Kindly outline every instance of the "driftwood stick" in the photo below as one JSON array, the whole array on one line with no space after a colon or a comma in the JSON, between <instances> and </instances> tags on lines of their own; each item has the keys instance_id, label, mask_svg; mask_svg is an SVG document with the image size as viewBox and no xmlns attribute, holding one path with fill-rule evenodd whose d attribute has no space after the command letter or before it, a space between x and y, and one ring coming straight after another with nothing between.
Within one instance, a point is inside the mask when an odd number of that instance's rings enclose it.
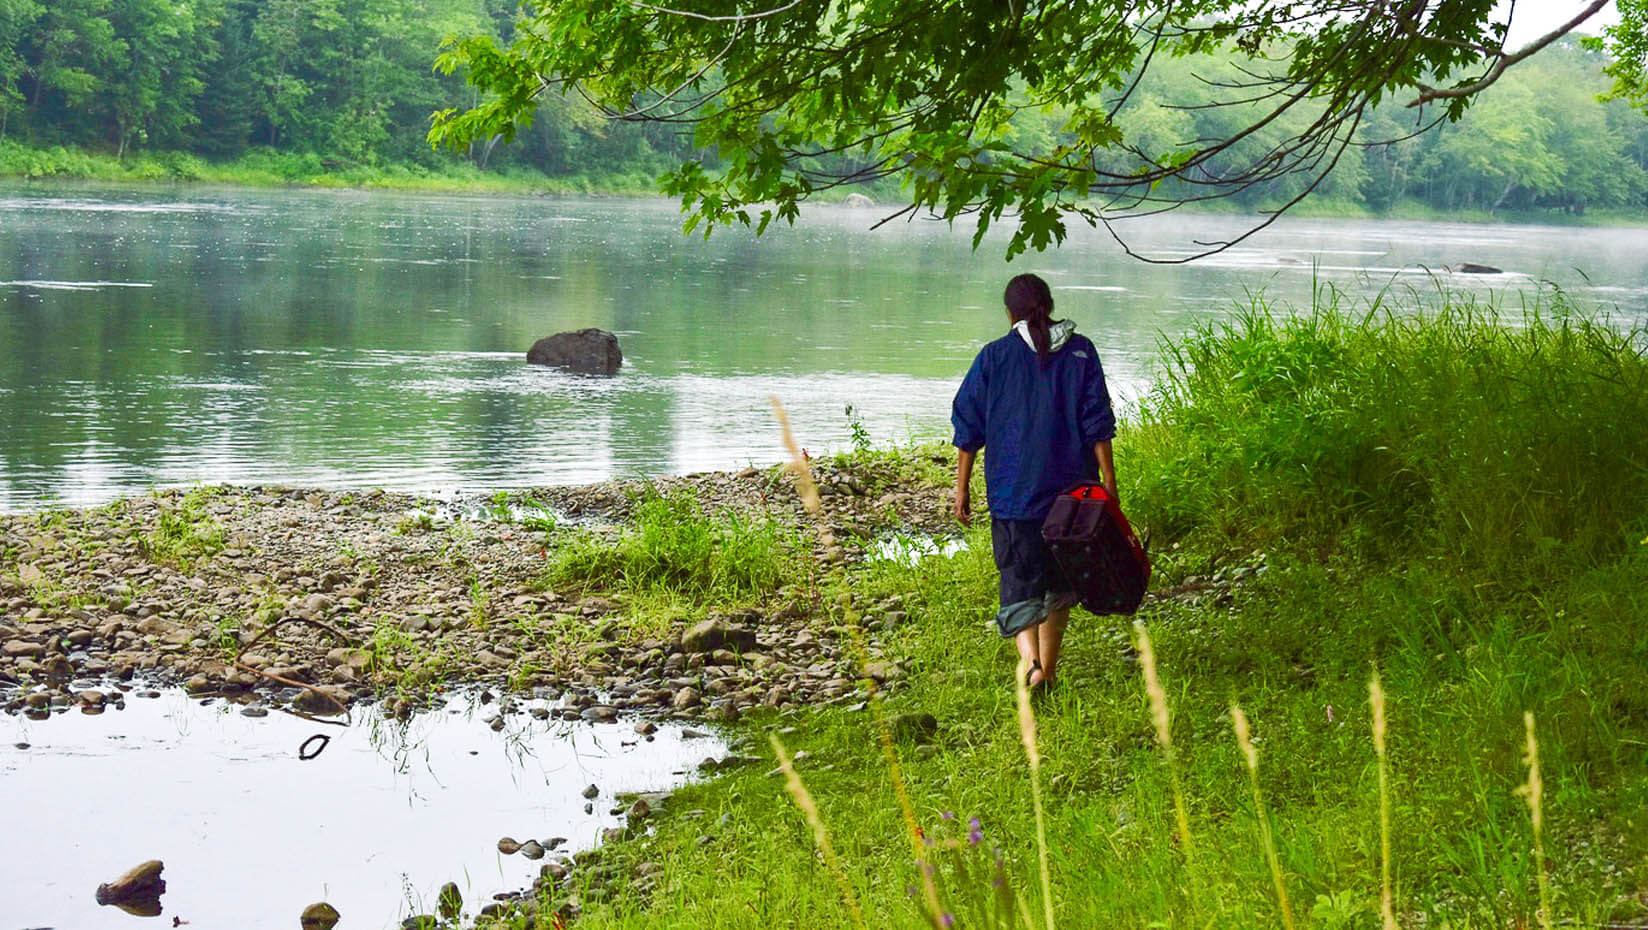
<instances>
[{"instance_id":1,"label":"driftwood stick","mask_svg":"<svg viewBox=\"0 0 1648 930\"><path fill-rule=\"evenodd\" d=\"M269 624L241 648L242 653L248 650L280 627L290 623L300 623L316 627L330 634L348 646L354 645L350 638L332 626L323 622L300 617L284 617Z\"/></svg>"},{"instance_id":2,"label":"driftwood stick","mask_svg":"<svg viewBox=\"0 0 1648 930\"><path fill-rule=\"evenodd\" d=\"M320 717L298 710L277 705L270 705L272 710L314 723L347 728L351 723L346 720L333 720Z\"/></svg>"},{"instance_id":3,"label":"driftwood stick","mask_svg":"<svg viewBox=\"0 0 1648 930\"><path fill-rule=\"evenodd\" d=\"M315 686L276 675L260 669L255 668L237 660L233 664L235 668L260 675L272 681L310 691L337 706L341 713L348 714L349 707L335 696Z\"/></svg>"}]
</instances>

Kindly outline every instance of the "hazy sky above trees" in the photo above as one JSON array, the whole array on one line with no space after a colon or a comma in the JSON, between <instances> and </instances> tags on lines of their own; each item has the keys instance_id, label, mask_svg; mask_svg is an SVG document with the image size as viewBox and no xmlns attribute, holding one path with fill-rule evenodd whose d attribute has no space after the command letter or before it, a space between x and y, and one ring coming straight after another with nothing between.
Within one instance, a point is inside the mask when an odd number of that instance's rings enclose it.
<instances>
[{"instance_id":1,"label":"hazy sky above trees","mask_svg":"<svg viewBox=\"0 0 1648 930\"><path fill-rule=\"evenodd\" d=\"M1510 39L1513 46L1528 42L1558 27L1579 13L1588 3L1581 0L1518 0L1515 5L1514 21ZM1605 26L1618 23L1619 16L1612 1L1604 9L1577 30L1587 34L1598 34ZM1510 0L1501 0L1496 12L1502 15L1512 8Z\"/></svg>"}]
</instances>

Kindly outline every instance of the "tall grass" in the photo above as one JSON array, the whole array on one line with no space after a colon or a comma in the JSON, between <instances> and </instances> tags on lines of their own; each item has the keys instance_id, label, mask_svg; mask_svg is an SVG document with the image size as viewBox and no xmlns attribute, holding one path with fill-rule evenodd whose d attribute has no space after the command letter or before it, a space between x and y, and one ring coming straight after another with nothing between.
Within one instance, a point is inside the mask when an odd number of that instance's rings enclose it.
<instances>
[{"instance_id":1,"label":"tall grass","mask_svg":"<svg viewBox=\"0 0 1648 930\"><path fill-rule=\"evenodd\" d=\"M1355 317L1339 307L1340 295L1328 290L1308 315L1278 316L1260 300L1228 321L1203 324L1184 338L1163 342L1158 384L1145 403L1138 427L1120 445L1134 464L1130 506L1147 518L1158 545L1195 537L1204 544L1287 545L1317 554L1352 552L1380 559L1422 544L1447 559L1453 570L1523 591L1602 558L1617 557L1648 509L1648 477L1639 425L1648 421L1648 368L1644 333L1578 314L1560 292L1512 316L1462 296L1420 313L1379 303Z\"/></svg>"},{"instance_id":2,"label":"tall grass","mask_svg":"<svg viewBox=\"0 0 1648 930\"><path fill-rule=\"evenodd\" d=\"M1188 862L1192 862L1194 846L1179 764L1173 742L1169 705L1165 689L1161 683L1153 645L1147 627L1141 622L1135 622L1134 628L1146 693L1149 701L1154 734L1169 771L1175 817L1178 830L1177 837Z\"/></svg>"},{"instance_id":3,"label":"tall grass","mask_svg":"<svg viewBox=\"0 0 1648 930\"><path fill-rule=\"evenodd\" d=\"M1382 682L1376 667L1369 681L1369 701L1371 712L1371 735L1378 768L1378 788L1380 843L1380 910L1382 930L1400 930L1395 916L1391 861L1391 840L1392 824L1389 782L1389 767L1386 744L1387 725L1386 716L1386 701Z\"/></svg>"},{"instance_id":4,"label":"tall grass","mask_svg":"<svg viewBox=\"0 0 1648 930\"><path fill-rule=\"evenodd\" d=\"M1527 781L1521 790L1529 808L1533 843L1534 863L1540 899L1539 920L1542 930L1553 930L1553 916L1544 842L1543 806L1544 802L1544 789L1539 758L1539 747L1536 735L1534 714L1530 711L1524 713L1526 740L1525 760L1528 770Z\"/></svg>"},{"instance_id":5,"label":"tall grass","mask_svg":"<svg viewBox=\"0 0 1648 930\"><path fill-rule=\"evenodd\" d=\"M785 780L785 788L803 814L810 828L821 859L836 881L842 901L852 920L853 926L865 930L866 925L861 907L831 842L819 808L794 766L793 758L777 735L769 735L769 741Z\"/></svg>"},{"instance_id":6,"label":"tall grass","mask_svg":"<svg viewBox=\"0 0 1648 930\"><path fill-rule=\"evenodd\" d=\"M1045 930L1055 930L1054 905L1048 858L1048 844L1041 781L1041 757L1035 717L1031 704L1028 681L1031 665L1022 661L1015 671L1014 682L1019 733L1028 764L1035 828L1038 873L1043 901Z\"/></svg>"},{"instance_id":7,"label":"tall grass","mask_svg":"<svg viewBox=\"0 0 1648 930\"><path fill-rule=\"evenodd\" d=\"M1284 927L1288 930L1293 930L1295 926L1291 904L1287 893L1286 884L1260 782L1257 749L1253 742L1249 720L1239 705L1232 704L1230 710L1235 736L1249 775L1255 812L1265 857L1275 889Z\"/></svg>"}]
</instances>

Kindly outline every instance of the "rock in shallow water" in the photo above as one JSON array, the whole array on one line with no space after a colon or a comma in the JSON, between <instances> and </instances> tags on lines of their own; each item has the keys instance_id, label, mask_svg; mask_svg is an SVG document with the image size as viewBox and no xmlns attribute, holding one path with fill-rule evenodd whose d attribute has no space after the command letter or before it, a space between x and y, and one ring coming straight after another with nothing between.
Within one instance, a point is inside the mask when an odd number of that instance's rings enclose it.
<instances>
[{"instance_id":1,"label":"rock in shallow water","mask_svg":"<svg viewBox=\"0 0 1648 930\"><path fill-rule=\"evenodd\" d=\"M340 914L333 906L326 902L318 902L305 908L299 917L302 930L331 930L339 922Z\"/></svg>"},{"instance_id":2,"label":"rock in shallow water","mask_svg":"<svg viewBox=\"0 0 1648 930\"><path fill-rule=\"evenodd\" d=\"M439 891L437 909L441 916L449 920L456 918L461 910L462 904L462 895L457 885L453 882L447 882Z\"/></svg>"},{"instance_id":3,"label":"rock in shallow water","mask_svg":"<svg viewBox=\"0 0 1648 930\"><path fill-rule=\"evenodd\" d=\"M127 906L152 901L156 906L153 913L158 914L158 897L166 891L166 882L160 877L164 867L162 860L150 860L131 869L114 880L100 885L96 888L95 899L99 905Z\"/></svg>"}]
</instances>

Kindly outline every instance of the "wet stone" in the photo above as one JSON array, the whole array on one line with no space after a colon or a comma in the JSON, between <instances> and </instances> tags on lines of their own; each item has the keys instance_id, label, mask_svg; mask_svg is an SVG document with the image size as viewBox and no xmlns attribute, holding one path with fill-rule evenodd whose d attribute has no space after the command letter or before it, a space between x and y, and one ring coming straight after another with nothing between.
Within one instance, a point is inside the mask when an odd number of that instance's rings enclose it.
<instances>
[{"instance_id":1,"label":"wet stone","mask_svg":"<svg viewBox=\"0 0 1648 930\"><path fill-rule=\"evenodd\" d=\"M618 709L609 705L594 705L584 709L579 713L582 719L594 722L614 722L618 716Z\"/></svg>"},{"instance_id":2,"label":"wet stone","mask_svg":"<svg viewBox=\"0 0 1648 930\"><path fill-rule=\"evenodd\" d=\"M338 922L340 918L339 912L331 904L324 902L317 902L306 907L300 915L300 925L303 930L331 930Z\"/></svg>"},{"instance_id":3,"label":"wet stone","mask_svg":"<svg viewBox=\"0 0 1648 930\"><path fill-rule=\"evenodd\" d=\"M40 658L44 653L46 648L41 645L20 640L7 641L1 648L7 657L16 658Z\"/></svg>"},{"instance_id":4,"label":"wet stone","mask_svg":"<svg viewBox=\"0 0 1648 930\"><path fill-rule=\"evenodd\" d=\"M112 881L98 886L95 897L98 904L120 906L132 902L158 898L166 889L166 881L161 877L164 867L162 860L151 860L134 867Z\"/></svg>"},{"instance_id":5,"label":"wet stone","mask_svg":"<svg viewBox=\"0 0 1648 930\"><path fill-rule=\"evenodd\" d=\"M461 911L462 905L462 897L459 887L453 882L447 882L439 891L437 899L437 909L441 916L449 920L455 919Z\"/></svg>"}]
</instances>

